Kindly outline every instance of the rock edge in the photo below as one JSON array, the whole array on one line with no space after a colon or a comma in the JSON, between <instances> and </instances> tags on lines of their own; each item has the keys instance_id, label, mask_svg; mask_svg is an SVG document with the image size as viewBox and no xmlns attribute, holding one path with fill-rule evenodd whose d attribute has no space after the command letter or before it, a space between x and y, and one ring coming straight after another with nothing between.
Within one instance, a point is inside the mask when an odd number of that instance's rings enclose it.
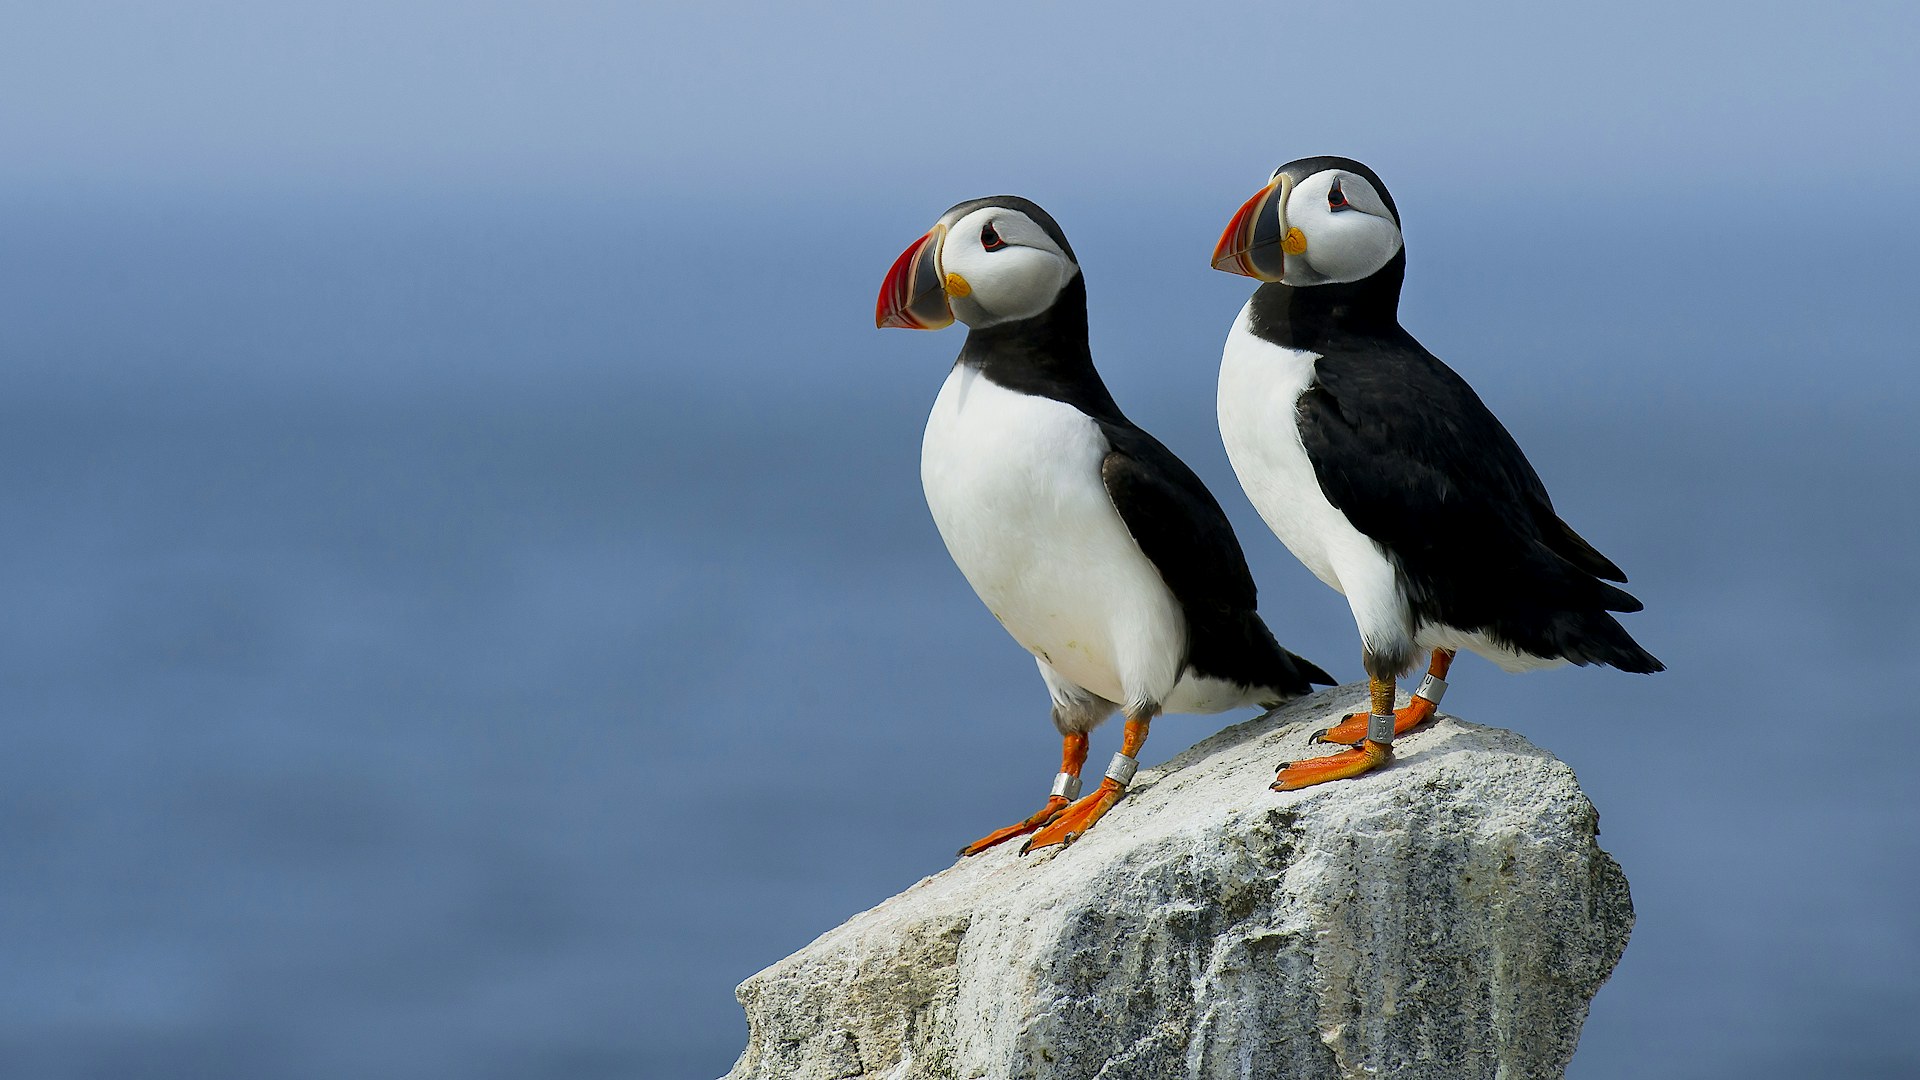
<instances>
[{"instance_id":1,"label":"rock edge","mask_svg":"<svg viewBox=\"0 0 1920 1080\"><path fill-rule=\"evenodd\" d=\"M1011 843L926 878L747 980L738 988L751 1038L726 1080L872 1080L1066 1078L1561 1077L1571 1058L1592 997L1619 961L1634 922L1628 882L1597 843L1598 815L1567 766L1514 733L1445 717L1399 740L1391 768L1354 780L1285 794L1266 789L1278 761L1328 752L1306 743L1310 733L1366 706L1363 686L1322 692L1208 738L1158 769L1142 770L1127 798L1077 844L1021 858Z\"/></svg>"}]
</instances>

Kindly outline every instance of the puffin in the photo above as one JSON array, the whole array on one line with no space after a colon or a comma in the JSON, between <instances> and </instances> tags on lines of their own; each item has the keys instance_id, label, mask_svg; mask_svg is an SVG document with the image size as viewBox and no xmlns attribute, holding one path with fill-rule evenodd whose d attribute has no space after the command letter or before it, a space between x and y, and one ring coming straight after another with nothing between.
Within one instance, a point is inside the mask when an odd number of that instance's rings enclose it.
<instances>
[{"instance_id":1,"label":"puffin","mask_svg":"<svg viewBox=\"0 0 1920 1080\"><path fill-rule=\"evenodd\" d=\"M1665 666L1637 643L1613 615L1642 610L1638 599L1609 582L1626 582L1624 573L1559 517L1543 483L1512 436L1467 383L1400 325L1397 309L1407 263L1400 219L1388 188L1371 168L1353 159L1321 155L1284 164L1231 218L1213 252L1212 266L1263 282L1238 314L1226 339L1219 373L1217 415L1225 451L1247 496L1276 536L1320 580L1346 596L1359 632L1372 709L1313 736L1351 749L1280 766L1272 788L1290 790L1361 775L1388 762L1394 738L1431 718L1445 691L1451 661L1464 648L1511 672L1592 663L1635 673L1657 673ZM1406 707L1395 710L1396 681L1426 654L1429 667Z\"/></svg>"},{"instance_id":2,"label":"puffin","mask_svg":"<svg viewBox=\"0 0 1920 1080\"><path fill-rule=\"evenodd\" d=\"M1133 779L1151 721L1162 713L1213 713L1254 705L1271 707L1334 682L1322 669L1281 647L1256 610L1256 585L1221 505L1190 468L1120 410L1092 361L1083 275L1063 230L1041 206L1018 196L994 196L956 204L897 258L886 275L875 306L877 327L935 330L959 320L970 329L931 410L922 442L921 475L927 505L951 558L993 616L1035 659L1062 742L1062 764L1042 809L959 849L967 857L1025 835L1021 852L1074 842L1122 798ZM1122 744L1093 793L1079 796L1091 731L1117 711L1125 718Z\"/></svg>"}]
</instances>

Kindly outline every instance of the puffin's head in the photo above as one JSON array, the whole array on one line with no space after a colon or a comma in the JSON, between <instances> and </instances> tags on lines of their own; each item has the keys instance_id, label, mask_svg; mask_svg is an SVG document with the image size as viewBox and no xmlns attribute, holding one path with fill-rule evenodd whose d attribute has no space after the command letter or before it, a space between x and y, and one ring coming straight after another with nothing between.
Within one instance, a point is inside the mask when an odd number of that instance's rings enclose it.
<instances>
[{"instance_id":1,"label":"puffin's head","mask_svg":"<svg viewBox=\"0 0 1920 1080\"><path fill-rule=\"evenodd\" d=\"M876 310L876 326L938 330L957 319L976 329L1028 318L1048 310L1080 271L1062 230L1046 210L1018 196L995 196L957 204L895 260L880 290Z\"/></svg>"},{"instance_id":2,"label":"puffin's head","mask_svg":"<svg viewBox=\"0 0 1920 1080\"><path fill-rule=\"evenodd\" d=\"M1241 206L1228 225L1214 251L1212 265L1217 269L1295 287L1359 281L1378 272L1402 250L1403 242L1397 211L1384 184L1370 168L1352 159L1322 156L1295 160L1276 170L1267 186Z\"/></svg>"}]
</instances>

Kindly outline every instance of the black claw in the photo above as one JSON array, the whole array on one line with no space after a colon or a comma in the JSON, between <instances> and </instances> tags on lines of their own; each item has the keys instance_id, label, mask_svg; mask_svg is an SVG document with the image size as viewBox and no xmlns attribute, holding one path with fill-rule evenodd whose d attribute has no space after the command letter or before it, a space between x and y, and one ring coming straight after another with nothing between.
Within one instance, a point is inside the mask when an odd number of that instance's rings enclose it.
<instances>
[{"instance_id":1,"label":"black claw","mask_svg":"<svg viewBox=\"0 0 1920 1080\"><path fill-rule=\"evenodd\" d=\"M1023 844L1018 853L1021 856L1028 854L1032 846L1032 841L1030 840Z\"/></svg>"},{"instance_id":2,"label":"black claw","mask_svg":"<svg viewBox=\"0 0 1920 1080\"><path fill-rule=\"evenodd\" d=\"M1295 763L1292 761L1282 761L1276 768L1276 774L1281 771L1283 771Z\"/></svg>"},{"instance_id":3,"label":"black claw","mask_svg":"<svg viewBox=\"0 0 1920 1080\"><path fill-rule=\"evenodd\" d=\"M963 846L963 847L956 852L956 857L967 857L969 854L969 849L972 845Z\"/></svg>"},{"instance_id":4,"label":"black claw","mask_svg":"<svg viewBox=\"0 0 1920 1080\"><path fill-rule=\"evenodd\" d=\"M1310 743L1320 743L1332 728L1323 728L1315 731L1309 739Z\"/></svg>"}]
</instances>

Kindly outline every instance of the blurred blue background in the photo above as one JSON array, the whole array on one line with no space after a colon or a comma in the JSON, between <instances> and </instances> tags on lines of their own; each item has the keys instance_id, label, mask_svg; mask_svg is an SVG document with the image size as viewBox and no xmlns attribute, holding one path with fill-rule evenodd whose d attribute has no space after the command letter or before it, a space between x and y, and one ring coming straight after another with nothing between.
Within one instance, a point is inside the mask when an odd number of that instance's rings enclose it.
<instances>
[{"instance_id":1,"label":"blurred blue background","mask_svg":"<svg viewBox=\"0 0 1920 1080\"><path fill-rule=\"evenodd\" d=\"M1640 922L1621 967L1595 1001L1573 1077L1909 1077L1920 1071L1920 868L1909 702L1916 679L1920 434L1916 434L1917 16L1912 5L1221 5L1033 4L788 6L451 3L283 5L71 3L0 12L0 1043L5 1077L717 1077L745 1041L733 984L949 860L956 845L1033 808L1058 750L1038 679L949 564L917 490L918 430L961 334L875 333L868 312L889 261L952 202L998 191L1033 196L1062 221L1087 268L1096 356L1123 406L1198 469L1235 517L1281 639L1349 680L1360 674L1350 615L1267 534L1232 480L1211 417L1219 345L1250 284L1206 267L1217 230L1279 162L1312 153L1356 155L1388 179L1410 238L1405 324L1474 383L1527 449L1567 518L1629 571L1647 607L1629 626L1672 670L1654 679L1581 669L1516 678L1463 659L1448 708L1523 733L1574 765L1632 882ZM1160 722L1146 756L1163 761L1227 718Z\"/></svg>"}]
</instances>

